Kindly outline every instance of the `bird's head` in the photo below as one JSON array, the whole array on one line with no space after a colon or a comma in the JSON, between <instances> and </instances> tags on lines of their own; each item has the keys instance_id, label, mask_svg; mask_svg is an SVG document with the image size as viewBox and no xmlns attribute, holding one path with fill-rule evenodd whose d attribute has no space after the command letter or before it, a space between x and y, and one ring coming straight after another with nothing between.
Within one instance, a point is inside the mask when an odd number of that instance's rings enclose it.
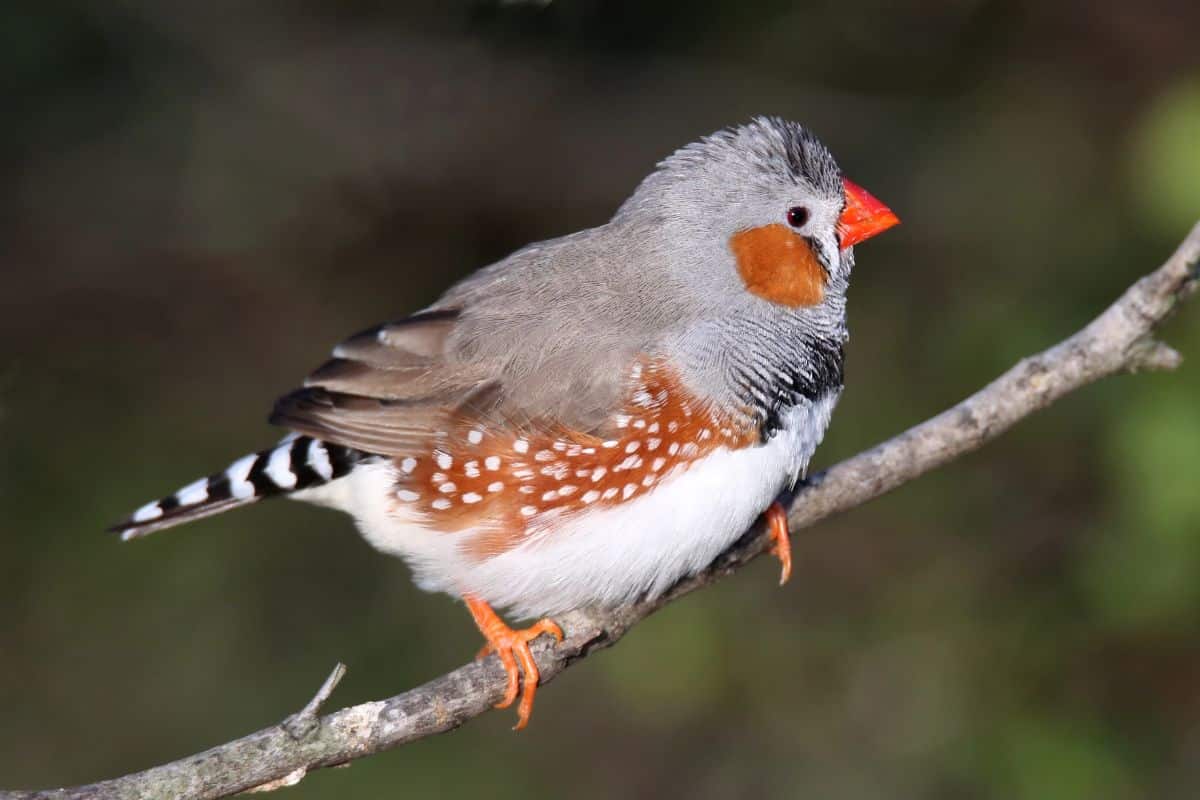
<instances>
[{"instance_id":1,"label":"bird's head","mask_svg":"<svg viewBox=\"0 0 1200 800\"><path fill-rule=\"evenodd\" d=\"M865 190L843 176L833 156L811 132L795 122L761 116L742 126L726 129L684 147L665 159L618 212L616 220L646 221L666 232L666 240L691 254L708 253L711 257L689 255L697 280L727 284L738 282L753 295L790 308L819 305L829 293L843 294L853 265L853 246L899 223L898 216Z\"/></svg>"}]
</instances>

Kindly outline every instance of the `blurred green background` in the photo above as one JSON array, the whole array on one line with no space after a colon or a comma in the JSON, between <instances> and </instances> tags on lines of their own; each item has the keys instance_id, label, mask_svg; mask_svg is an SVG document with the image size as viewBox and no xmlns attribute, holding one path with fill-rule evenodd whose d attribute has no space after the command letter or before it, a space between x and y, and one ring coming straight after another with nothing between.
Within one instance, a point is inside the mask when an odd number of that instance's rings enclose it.
<instances>
[{"instance_id":1,"label":"blurred green background","mask_svg":"<svg viewBox=\"0 0 1200 800\"><path fill-rule=\"evenodd\" d=\"M351 667L334 704L386 697L463 663L480 644L468 616L451 600L415 591L401 562L374 554L339 514L277 501L124 546L100 530L136 506L275 439L265 412L345 334L422 307L458 277L529 242L603 222L655 161L688 140L761 112L784 115L815 127L850 175L896 209L906 224L861 248L852 297L847 392L814 466L828 465L942 410L1026 355L1071 333L1166 255L1200 213L1200 4L1179 1L640 2L128 2L46 2L0 9L0 80L5 96L0 241L0 788L38 787L98 780L183 756L278 721L301 706L339 658ZM1200 310L1194 303L1163 334L1190 358L1180 372L1117 378L1077 393L981 451L867 506L796 536L794 581L781 592L766 561L661 613L542 692L530 730L511 735L512 713L493 713L457 732L309 777L287 797L557 797L1080 798L1195 797L1200 781Z\"/></svg>"}]
</instances>

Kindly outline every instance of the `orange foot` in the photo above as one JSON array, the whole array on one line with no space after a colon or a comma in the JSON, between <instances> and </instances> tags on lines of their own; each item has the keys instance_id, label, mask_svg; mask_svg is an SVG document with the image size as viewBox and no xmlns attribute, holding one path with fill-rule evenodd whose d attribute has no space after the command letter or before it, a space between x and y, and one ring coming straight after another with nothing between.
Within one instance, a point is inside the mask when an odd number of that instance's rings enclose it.
<instances>
[{"instance_id":1,"label":"orange foot","mask_svg":"<svg viewBox=\"0 0 1200 800\"><path fill-rule=\"evenodd\" d=\"M785 584L790 578L792 566L790 542L787 515L786 511L781 503L776 501L766 510L765 515L769 530L769 536L772 541L772 545L769 552L778 558L782 564L780 585Z\"/></svg>"},{"instance_id":2,"label":"orange foot","mask_svg":"<svg viewBox=\"0 0 1200 800\"><path fill-rule=\"evenodd\" d=\"M548 618L541 619L529 628L514 630L507 626L486 602L470 596L464 596L464 601L471 613L478 628L488 641L476 658L481 658L492 652L496 653L507 674L508 683L504 699L495 707L505 708L511 705L517 697L520 686L522 672L524 688L518 708L518 721L513 730L523 729L529 721L540 676L538 668L530 650L529 643L540 635L549 634L559 641L563 641L563 632L557 624Z\"/></svg>"}]
</instances>

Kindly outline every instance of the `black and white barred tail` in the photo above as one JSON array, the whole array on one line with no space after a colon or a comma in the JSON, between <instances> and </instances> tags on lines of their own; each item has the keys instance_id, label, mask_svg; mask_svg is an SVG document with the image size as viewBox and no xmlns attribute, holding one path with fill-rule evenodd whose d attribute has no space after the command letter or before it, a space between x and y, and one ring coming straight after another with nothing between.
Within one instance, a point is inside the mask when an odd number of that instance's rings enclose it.
<instances>
[{"instance_id":1,"label":"black and white barred tail","mask_svg":"<svg viewBox=\"0 0 1200 800\"><path fill-rule=\"evenodd\" d=\"M161 499L142 506L127 519L108 529L127 540L254 502L268 496L290 493L319 486L344 476L367 455L360 451L305 436L291 435L273 448L244 456L221 472L196 481Z\"/></svg>"}]
</instances>

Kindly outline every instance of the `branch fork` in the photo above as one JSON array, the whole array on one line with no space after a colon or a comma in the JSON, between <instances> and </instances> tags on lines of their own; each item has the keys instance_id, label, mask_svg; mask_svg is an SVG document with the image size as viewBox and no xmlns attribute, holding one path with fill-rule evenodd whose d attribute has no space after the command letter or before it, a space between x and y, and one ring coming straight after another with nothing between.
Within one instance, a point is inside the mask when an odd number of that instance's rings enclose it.
<instances>
[{"instance_id":1,"label":"branch fork","mask_svg":"<svg viewBox=\"0 0 1200 800\"><path fill-rule=\"evenodd\" d=\"M284 720L281 726L294 741L300 742L320 729L319 713L347 672L347 668L344 663L338 662L312 699L300 711Z\"/></svg>"}]
</instances>

